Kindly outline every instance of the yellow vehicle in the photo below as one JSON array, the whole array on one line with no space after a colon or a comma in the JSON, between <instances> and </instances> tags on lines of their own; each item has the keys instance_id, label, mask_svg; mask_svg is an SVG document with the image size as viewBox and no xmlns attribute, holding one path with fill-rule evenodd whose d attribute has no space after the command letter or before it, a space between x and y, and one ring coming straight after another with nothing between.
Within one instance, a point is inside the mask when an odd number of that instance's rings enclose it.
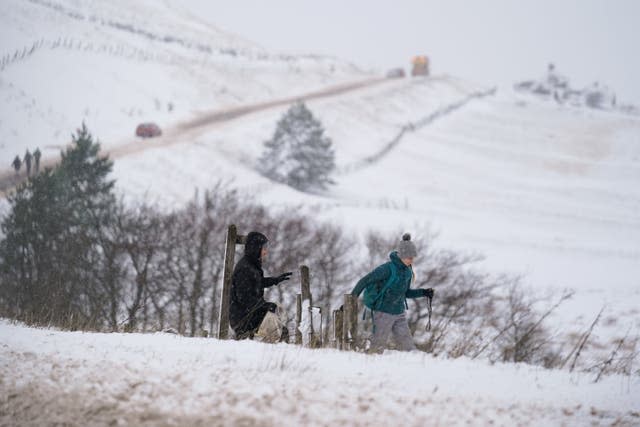
<instances>
[{"instance_id":1,"label":"yellow vehicle","mask_svg":"<svg viewBox=\"0 0 640 427\"><path fill-rule=\"evenodd\" d=\"M427 56L423 55L419 55L412 58L412 73L411 71L412 76L429 76L429 60Z\"/></svg>"}]
</instances>

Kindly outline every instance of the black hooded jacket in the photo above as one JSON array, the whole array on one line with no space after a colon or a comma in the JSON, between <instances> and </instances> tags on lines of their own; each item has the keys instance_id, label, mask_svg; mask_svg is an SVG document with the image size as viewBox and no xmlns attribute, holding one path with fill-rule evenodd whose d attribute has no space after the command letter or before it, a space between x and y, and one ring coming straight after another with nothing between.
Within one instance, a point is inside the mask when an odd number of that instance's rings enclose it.
<instances>
[{"instance_id":1,"label":"black hooded jacket","mask_svg":"<svg viewBox=\"0 0 640 427\"><path fill-rule=\"evenodd\" d=\"M231 327L235 330L242 327L252 316L256 312L268 303L264 300L264 288L278 284L277 278L266 277L265 279L260 257L261 249L268 240L264 235L258 232L252 232L247 235L244 255L236 265L232 277L232 282L230 304L230 321Z\"/></svg>"}]
</instances>

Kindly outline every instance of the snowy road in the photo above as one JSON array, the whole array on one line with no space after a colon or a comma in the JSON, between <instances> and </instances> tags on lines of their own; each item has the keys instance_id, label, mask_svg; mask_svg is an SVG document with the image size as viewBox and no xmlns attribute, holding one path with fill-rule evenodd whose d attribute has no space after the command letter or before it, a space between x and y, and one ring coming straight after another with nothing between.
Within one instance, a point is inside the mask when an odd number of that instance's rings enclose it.
<instances>
[{"instance_id":1,"label":"snowy road","mask_svg":"<svg viewBox=\"0 0 640 427\"><path fill-rule=\"evenodd\" d=\"M524 365L490 365L475 361L436 359L423 353L406 354L393 352L378 357L331 350L309 350L290 345L272 345L166 335L69 333L15 326L0 320L0 425L36 426L61 424L76 426L97 425L274 426L331 425L484 426L608 425L631 426L640 424L640 381L636 378L609 376L594 385L592 376L555 371Z\"/></svg>"}]
</instances>

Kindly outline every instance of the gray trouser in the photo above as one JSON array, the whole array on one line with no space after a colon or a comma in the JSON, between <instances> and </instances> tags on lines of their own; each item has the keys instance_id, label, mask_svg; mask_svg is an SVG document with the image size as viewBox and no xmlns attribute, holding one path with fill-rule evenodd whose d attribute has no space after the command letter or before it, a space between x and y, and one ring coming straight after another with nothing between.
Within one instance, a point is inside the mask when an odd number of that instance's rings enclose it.
<instances>
[{"instance_id":1,"label":"gray trouser","mask_svg":"<svg viewBox=\"0 0 640 427\"><path fill-rule=\"evenodd\" d=\"M373 334L371 340L371 345L370 350L379 352L383 350L387 343L390 335L392 335L396 343L398 350L405 351L409 351L416 350L405 313L395 315L377 311L373 311Z\"/></svg>"}]
</instances>

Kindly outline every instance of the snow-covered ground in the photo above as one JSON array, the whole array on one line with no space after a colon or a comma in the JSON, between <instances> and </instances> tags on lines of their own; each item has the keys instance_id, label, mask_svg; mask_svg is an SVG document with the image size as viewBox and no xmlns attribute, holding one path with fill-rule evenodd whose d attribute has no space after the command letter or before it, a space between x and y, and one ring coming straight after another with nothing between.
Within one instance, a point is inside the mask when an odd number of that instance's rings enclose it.
<instances>
[{"instance_id":1,"label":"snow-covered ground","mask_svg":"<svg viewBox=\"0 0 640 427\"><path fill-rule=\"evenodd\" d=\"M183 205L197 189L209 188L222 179L272 208L306 208L319 220L331 221L361 234L367 231L415 231L429 227L440 234L436 245L486 254L482 267L491 273L523 273L525 283L541 293L570 288L577 292L553 318L558 338L585 330L604 304L605 311L592 339L608 353L613 339L640 332L640 119L636 116L556 105L447 75L393 80L306 102L333 141L338 163L337 184L324 194L305 194L269 181L256 172L255 164L287 105L278 105L236 118L187 129L180 125L207 116L211 112L268 102L380 76L331 57L294 57L267 52L253 43L208 26L184 11L177 1L4 1L0 2L0 161L7 168L14 156L39 146L46 158L56 154L82 120L107 149L114 150L116 187L130 201L148 200L169 209ZM99 423L150 424L256 425L287 424L450 424L553 425L609 424L621 416L627 425L640 424L637 379L611 376L594 385L592 376L544 370L522 365L486 365L478 361L439 360L420 354L365 355L168 336L113 335L65 333L13 326L0 324L2 401L1 425L20 415L19 424L38 425L67 415L78 424L87 416ZM136 124L149 119L168 131L162 139L139 141L144 150L116 150L131 145Z\"/></svg>"},{"instance_id":2,"label":"snow-covered ground","mask_svg":"<svg viewBox=\"0 0 640 427\"><path fill-rule=\"evenodd\" d=\"M33 329L0 321L0 425L115 425L298 426L302 425L453 426L533 426L640 425L640 381L637 377L607 376L594 384L592 375L547 370L526 365L508 364L489 365L478 361L436 359L427 354L389 352L383 355L370 355L326 349L311 350L287 344L272 345L246 341L219 341L214 339L181 337L168 334L102 334Z\"/></svg>"}]
</instances>

